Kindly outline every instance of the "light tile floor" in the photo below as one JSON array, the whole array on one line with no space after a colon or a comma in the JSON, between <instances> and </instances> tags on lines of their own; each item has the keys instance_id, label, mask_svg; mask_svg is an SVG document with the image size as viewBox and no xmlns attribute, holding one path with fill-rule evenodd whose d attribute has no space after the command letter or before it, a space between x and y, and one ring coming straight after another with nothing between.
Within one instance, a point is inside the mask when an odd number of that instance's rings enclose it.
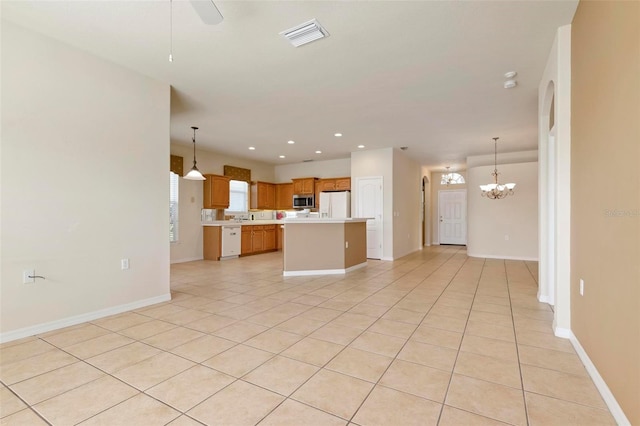
<instances>
[{"instance_id":1,"label":"light tile floor","mask_svg":"<svg viewBox=\"0 0 640 426\"><path fill-rule=\"evenodd\" d=\"M393 262L370 261L367 267L343 276L281 277L282 254L274 253L220 262L202 261L171 265L172 301L5 344L0 347L0 424L5 425L201 425L436 425L602 425L616 424L568 340L556 338L551 331L552 312L549 306L536 302L537 263L468 258L463 247L432 247Z\"/></svg>"}]
</instances>

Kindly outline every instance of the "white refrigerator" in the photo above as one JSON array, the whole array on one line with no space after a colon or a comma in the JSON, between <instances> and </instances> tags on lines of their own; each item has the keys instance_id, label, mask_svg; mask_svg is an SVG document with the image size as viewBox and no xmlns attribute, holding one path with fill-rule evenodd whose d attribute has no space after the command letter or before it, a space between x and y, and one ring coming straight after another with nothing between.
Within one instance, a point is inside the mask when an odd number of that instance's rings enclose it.
<instances>
[{"instance_id":1,"label":"white refrigerator","mask_svg":"<svg viewBox=\"0 0 640 426\"><path fill-rule=\"evenodd\" d=\"M340 191L338 192L320 192L320 201L319 214L320 218L351 218L351 210L350 191Z\"/></svg>"}]
</instances>

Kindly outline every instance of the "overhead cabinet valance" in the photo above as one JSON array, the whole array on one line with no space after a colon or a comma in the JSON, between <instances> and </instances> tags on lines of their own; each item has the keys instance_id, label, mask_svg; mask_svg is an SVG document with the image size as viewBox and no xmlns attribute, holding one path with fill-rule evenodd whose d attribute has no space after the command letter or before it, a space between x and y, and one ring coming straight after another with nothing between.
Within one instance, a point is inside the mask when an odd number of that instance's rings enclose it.
<instances>
[{"instance_id":1,"label":"overhead cabinet valance","mask_svg":"<svg viewBox=\"0 0 640 426\"><path fill-rule=\"evenodd\" d=\"M183 175L183 157L174 155L170 155L170 171L182 177Z\"/></svg>"},{"instance_id":2,"label":"overhead cabinet valance","mask_svg":"<svg viewBox=\"0 0 640 426\"><path fill-rule=\"evenodd\" d=\"M244 181L251 185L251 170L249 169L241 168L228 165L224 165L224 176L230 177L230 179L240 181Z\"/></svg>"}]
</instances>

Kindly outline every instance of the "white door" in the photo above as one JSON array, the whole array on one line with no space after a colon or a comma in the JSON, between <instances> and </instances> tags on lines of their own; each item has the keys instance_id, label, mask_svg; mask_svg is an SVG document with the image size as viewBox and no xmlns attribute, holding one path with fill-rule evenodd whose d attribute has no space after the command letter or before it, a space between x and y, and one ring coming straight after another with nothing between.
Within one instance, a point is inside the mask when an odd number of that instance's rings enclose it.
<instances>
[{"instance_id":1,"label":"white door","mask_svg":"<svg viewBox=\"0 0 640 426\"><path fill-rule=\"evenodd\" d=\"M439 191L439 244L445 244L466 245L466 189L461 190L443 190Z\"/></svg>"},{"instance_id":2,"label":"white door","mask_svg":"<svg viewBox=\"0 0 640 426\"><path fill-rule=\"evenodd\" d=\"M356 217L362 217L371 218L367 223L367 258L378 259L382 258L383 251L382 247L383 241L383 193L382 186L383 182L382 177L368 177L364 178L356 178L357 185L356 202Z\"/></svg>"}]
</instances>

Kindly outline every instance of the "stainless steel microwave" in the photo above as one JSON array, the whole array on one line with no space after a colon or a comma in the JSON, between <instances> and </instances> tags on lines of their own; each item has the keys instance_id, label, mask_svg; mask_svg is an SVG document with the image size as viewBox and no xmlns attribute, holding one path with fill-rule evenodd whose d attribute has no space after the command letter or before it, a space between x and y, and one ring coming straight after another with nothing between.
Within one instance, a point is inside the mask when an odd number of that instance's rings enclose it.
<instances>
[{"instance_id":1,"label":"stainless steel microwave","mask_svg":"<svg viewBox=\"0 0 640 426\"><path fill-rule=\"evenodd\" d=\"M304 195L293 195L293 208L315 208L315 199L314 195L310 195L306 194Z\"/></svg>"}]
</instances>

